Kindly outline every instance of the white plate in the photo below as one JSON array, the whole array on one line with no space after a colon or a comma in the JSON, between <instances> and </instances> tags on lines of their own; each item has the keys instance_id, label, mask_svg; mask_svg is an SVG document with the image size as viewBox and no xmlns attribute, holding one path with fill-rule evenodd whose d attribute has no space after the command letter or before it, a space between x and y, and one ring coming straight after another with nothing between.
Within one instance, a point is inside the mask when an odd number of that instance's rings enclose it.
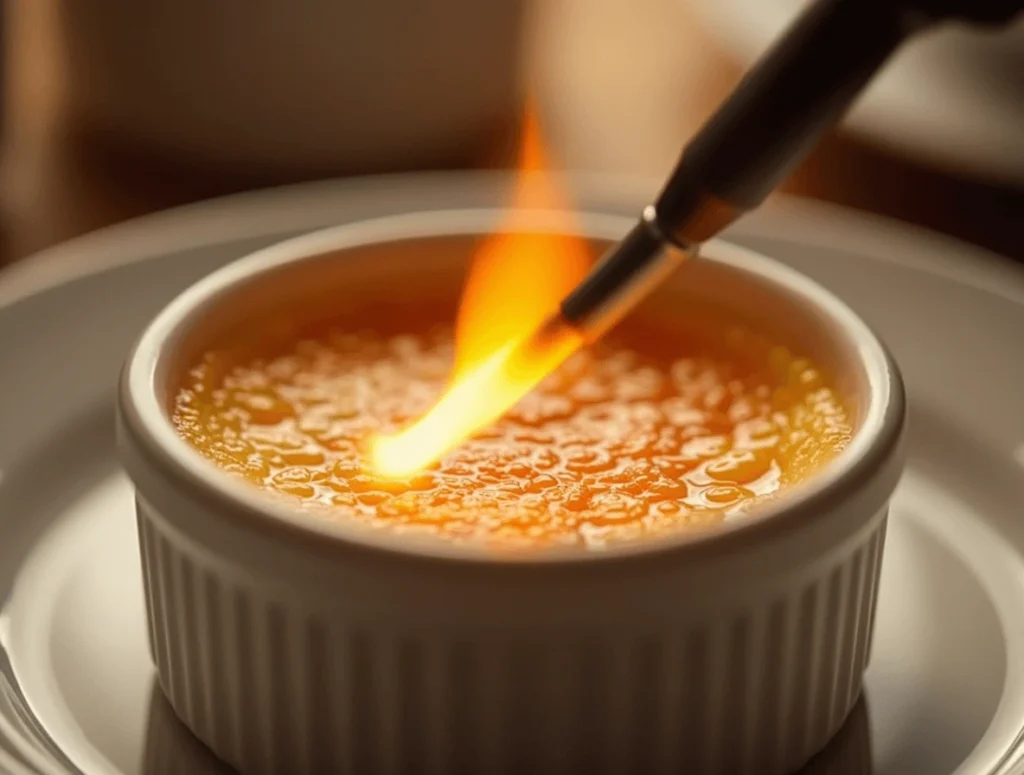
<instances>
[{"instance_id":1,"label":"white plate","mask_svg":"<svg viewBox=\"0 0 1024 775\"><path fill-rule=\"evenodd\" d=\"M177 291L214 267L269 242L325 225L404 211L501 205L510 199L507 178L468 174L318 184L232 198L137 221L83 238L0 275L0 601L0 772L107 775L220 772L218 764L177 724L151 683L130 490L119 470L112 449L112 389L122 357L143 323ZM1024 274L1019 268L963 245L889 222L807 203L782 201L749 218L731 232L733 239L798 267L838 292L880 330L903 366L912 403L910 467L895 499L883 574L877 635L865 701L815 772L956 775L1024 773L1024 527L1020 516L1024 495L1024 401L1020 333L1024 328ZM579 182L581 208L635 213L652 185L593 179Z\"/></svg>"},{"instance_id":2,"label":"white plate","mask_svg":"<svg viewBox=\"0 0 1024 775\"><path fill-rule=\"evenodd\" d=\"M993 182L1019 186L1024 184L1024 56L1024 18L1009 28L993 33L951 26L915 40L903 48L876 79L844 120L845 127L869 140L917 160ZM806 0L688 0L706 26L725 47L744 64L752 63L806 5Z\"/></svg>"}]
</instances>

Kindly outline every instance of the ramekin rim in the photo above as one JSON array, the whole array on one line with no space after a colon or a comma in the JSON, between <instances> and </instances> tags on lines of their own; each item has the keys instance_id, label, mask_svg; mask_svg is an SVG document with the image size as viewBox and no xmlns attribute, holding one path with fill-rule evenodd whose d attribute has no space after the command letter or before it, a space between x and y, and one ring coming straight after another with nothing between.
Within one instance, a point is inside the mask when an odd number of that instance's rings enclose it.
<instances>
[{"instance_id":1,"label":"ramekin rim","mask_svg":"<svg viewBox=\"0 0 1024 775\"><path fill-rule=\"evenodd\" d=\"M462 208L387 216L321 229L282 241L236 259L193 284L164 307L143 331L127 357L118 387L119 425L140 455L167 472L194 497L214 502L214 512L250 530L262 528L277 531L278 536L344 549L427 560L525 566L590 563L669 553L685 554L745 541L802 525L823 512L822 508L868 481L895 454L905 424L905 391L898 368L884 343L858 315L830 291L794 269L754 251L717 239L706 244L698 260L717 262L757 276L760 281L794 294L834 321L859 354L860 366L867 376L870 396L862 423L847 446L812 477L741 519L698 531L683 530L655 538L619 544L597 552L565 547L499 555L480 546L434 539L418 540L340 520L320 519L261 494L258 489L219 470L179 436L159 401L155 382L166 343L193 317L241 284L271 270L329 253L406 240L488 234L487 227L508 221L509 211L497 208ZM575 234L590 239L618 240L635 222L621 215L574 212L570 221L563 212L520 210L517 228Z\"/></svg>"}]
</instances>

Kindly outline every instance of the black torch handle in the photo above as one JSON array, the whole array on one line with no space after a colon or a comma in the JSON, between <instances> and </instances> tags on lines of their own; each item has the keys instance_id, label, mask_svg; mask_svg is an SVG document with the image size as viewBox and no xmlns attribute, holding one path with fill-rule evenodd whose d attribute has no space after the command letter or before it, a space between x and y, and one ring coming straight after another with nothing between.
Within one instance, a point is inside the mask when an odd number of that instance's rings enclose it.
<instances>
[{"instance_id":1,"label":"black torch handle","mask_svg":"<svg viewBox=\"0 0 1024 775\"><path fill-rule=\"evenodd\" d=\"M561 319L589 337L596 337L616 322L667 275L678 262L747 211L757 207L806 154L826 129L837 122L865 85L906 38L931 22L958 18L995 26L1009 21L1024 8L1024 0L817 0L760 60L690 142L656 202L646 208L637 224L560 304Z\"/></svg>"},{"instance_id":2,"label":"black torch handle","mask_svg":"<svg viewBox=\"0 0 1024 775\"><path fill-rule=\"evenodd\" d=\"M836 123L866 84L910 34L934 21L958 17L993 23L1007 22L1021 8L1022 0L817 0L757 63L686 147L678 164L654 206L654 226L668 241L686 249L707 239L744 212L756 207L799 163L827 127Z\"/></svg>"}]
</instances>

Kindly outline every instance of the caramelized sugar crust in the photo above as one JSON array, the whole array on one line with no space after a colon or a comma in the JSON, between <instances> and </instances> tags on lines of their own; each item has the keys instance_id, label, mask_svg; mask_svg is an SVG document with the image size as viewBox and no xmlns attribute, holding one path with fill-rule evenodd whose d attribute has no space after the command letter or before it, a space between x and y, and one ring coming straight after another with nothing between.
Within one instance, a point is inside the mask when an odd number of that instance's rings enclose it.
<instances>
[{"instance_id":1,"label":"caramelized sugar crust","mask_svg":"<svg viewBox=\"0 0 1024 775\"><path fill-rule=\"evenodd\" d=\"M331 520L357 520L395 531L423 531L455 541L485 542L504 549L563 544L592 547L742 518L747 510L813 473L847 445L853 430L845 403L815 364L742 327L709 317L682 322L638 317L595 348L575 356L493 427L462 444L432 467L404 481L387 480L367 469L365 450L371 437L400 428L425 412L449 383L453 355L452 332L426 310L418 317L381 314L381 320L361 318L362 329L343 322L319 327L262 353L252 346L207 352L188 372L173 402L173 421L180 435L219 467Z\"/></svg>"}]
</instances>

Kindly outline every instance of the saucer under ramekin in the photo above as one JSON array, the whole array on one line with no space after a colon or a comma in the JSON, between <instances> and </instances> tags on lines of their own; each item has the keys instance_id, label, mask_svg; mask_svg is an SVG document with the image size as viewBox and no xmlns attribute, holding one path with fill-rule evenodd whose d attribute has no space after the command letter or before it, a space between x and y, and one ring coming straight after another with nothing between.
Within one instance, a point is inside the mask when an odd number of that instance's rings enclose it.
<instances>
[{"instance_id":1,"label":"saucer under ramekin","mask_svg":"<svg viewBox=\"0 0 1024 775\"><path fill-rule=\"evenodd\" d=\"M858 430L848 448L819 474L755 514L706 534L684 534L596 553L562 550L501 559L473 547L423 542L291 511L214 468L175 434L167 417L169 388L185 351L202 345L204 325L221 327L309 292L342 291L344 274L362 257L384 261L388 252L422 253L433 269L465 262L476 239L507 223L507 214L482 210L418 214L332 229L266 249L201 281L162 312L141 338L123 374L119 430L123 461L136 487L151 644L162 686L180 719L219 756L247 775L280 772L621 772L783 773L794 770L825 744L855 705L868 656L888 502L900 473L904 404L899 374L877 339L846 306L803 276L749 252L719 243L679 271L662 294L699 294L768 321L826 363L853 402ZM618 238L631 224L622 218L577 216L578 232L599 243ZM536 213L520 217L517 229L551 231L566 223L560 215Z\"/></svg>"}]
</instances>

